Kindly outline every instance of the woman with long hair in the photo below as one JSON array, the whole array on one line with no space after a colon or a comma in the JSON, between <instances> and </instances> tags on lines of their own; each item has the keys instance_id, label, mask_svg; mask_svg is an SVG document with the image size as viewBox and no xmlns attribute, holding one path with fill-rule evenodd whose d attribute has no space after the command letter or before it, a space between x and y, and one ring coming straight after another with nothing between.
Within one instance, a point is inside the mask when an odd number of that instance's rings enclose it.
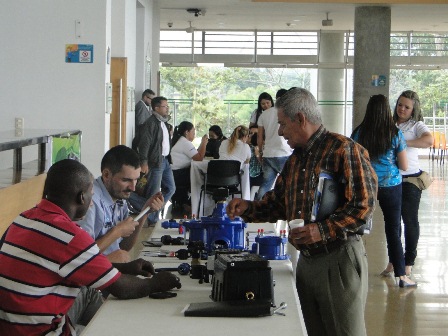
<instances>
[{"instance_id":1,"label":"woman with long hair","mask_svg":"<svg viewBox=\"0 0 448 336\"><path fill-rule=\"evenodd\" d=\"M378 177L378 200L383 213L389 260L393 266L396 277L400 277L399 284L400 287L416 286L416 283L406 276L403 249L400 238L401 234L402 182L402 178L399 169L403 170L407 170L406 142L401 131L396 127L390 110L389 101L384 95L374 95L369 100L363 122L353 131L352 138L363 146L368 150L372 165Z\"/></svg>"},{"instance_id":2,"label":"woman with long hair","mask_svg":"<svg viewBox=\"0 0 448 336\"><path fill-rule=\"evenodd\" d=\"M251 152L248 144L246 143L249 136L249 129L242 125L238 125L234 130L229 139L224 140L221 144L219 151L219 159L226 160L237 160L242 163L248 163L251 157Z\"/></svg>"},{"instance_id":3,"label":"woman with long hair","mask_svg":"<svg viewBox=\"0 0 448 336\"><path fill-rule=\"evenodd\" d=\"M175 205L188 205L189 201L188 193L191 188L190 173L191 161L202 161L205 155L205 150L208 140L207 133L202 137L200 145L198 149L195 148L192 142L195 138L196 134L194 125L188 121L184 121L174 128L172 141L171 158L172 163L171 165L176 187L176 191L171 199Z\"/></svg>"},{"instance_id":4,"label":"woman with long hair","mask_svg":"<svg viewBox=\"0 0 448 336\"><path fill-rule=\"evenodd\" d=\"M209 129L209 140L207 144L206 149L205 156L208 157L213 157L214 159L218 159L219 157L219 148L223 140L227 139L224 135L220 126L218 125L212 125Z\"/></svg>"},{"instance_id":5,"label":"woman with long hair","mask_svg":"<svg viewBox=\"0 0 448 336\"><path fill-rule=\"evenodd\" d=\"M401 216L404 224L405 252L404 254L406 274L410 277L417 253L417 247L420 231L418 217L418 213L422 191L415 185L406 181L406 177L416 177L422 174L419 164L418 155L418 148L427 148L431 146L433 142L433 138L428 127L424 124L420 106L420 101L416 92L410 90L406 90L400 94L397 100L394 111L393 118L399 128L403 133L407 146L407 153L409 164L407 171L400 171L403 177L402 208ZM389 264L385 271L391 273L393 266Z\"/></svg>"},{"instance_id":6,"label":"woman with long hair","mask_svg":"<svg viewBox=\"0 0 448 336\"><path fill-rule=\"evenodd\" d=\"M265 92L264 92L259 95L258 100L258 104L257 109L254 110L251 115L249 127L253 126L258 127L258 120L263 111L268 109L274 106L273 98L272 97L269 93Z\"/></svg>"}]
</instances>

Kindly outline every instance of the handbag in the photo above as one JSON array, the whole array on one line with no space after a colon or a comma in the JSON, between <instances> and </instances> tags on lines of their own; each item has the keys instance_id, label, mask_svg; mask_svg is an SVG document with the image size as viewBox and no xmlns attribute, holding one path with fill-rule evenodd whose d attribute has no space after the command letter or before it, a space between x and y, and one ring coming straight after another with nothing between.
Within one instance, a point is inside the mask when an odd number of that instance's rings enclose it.
<instances>
[{"instance_id":1,"label":"handbag","mask_svg":"<svg viewBox=\"0 0 448 336\"><path fill-rule=\"evenodd\" d=\"M424 190L428 188L431 184L433 181L429 174L425 171L421 171L423 172L418 176L414 177L407 177L403 178L403 182L408 182L413 184L419 188L420 190Z\"/></svg>"}]
</instances>

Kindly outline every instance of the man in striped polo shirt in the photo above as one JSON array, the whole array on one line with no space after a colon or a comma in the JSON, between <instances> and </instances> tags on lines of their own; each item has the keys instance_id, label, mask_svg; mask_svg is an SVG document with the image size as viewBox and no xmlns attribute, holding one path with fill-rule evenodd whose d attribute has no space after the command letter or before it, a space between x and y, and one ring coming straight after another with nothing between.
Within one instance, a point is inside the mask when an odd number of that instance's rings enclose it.
<instances>
[{"instance_id":1,"label":"man in striped polo shirt","mask_svg":"<svg viewBox=\"0 0 448 336\"><path fill-rule=\"evenodd\" d=\"M37 206L24 212L16 218L0 240L0 335L77 335L74 326L88 309L92 299L98 298L94 294L96 290L106 290L120 299L130 299L144 297L152 293L166 291L181 287L178 277L168 272L161 272L149 278L139 278L134 275L151 276L155 272L150 262L139 259L132 262L112 265L99 249L92 238L74 222L82 218L91 204L93 192L93 176L80 162L72 160L61 160L49 169L44 188L44 198ZM76 307L76 311L69 313L71 307Z\"/></svg>"}]
</instances>

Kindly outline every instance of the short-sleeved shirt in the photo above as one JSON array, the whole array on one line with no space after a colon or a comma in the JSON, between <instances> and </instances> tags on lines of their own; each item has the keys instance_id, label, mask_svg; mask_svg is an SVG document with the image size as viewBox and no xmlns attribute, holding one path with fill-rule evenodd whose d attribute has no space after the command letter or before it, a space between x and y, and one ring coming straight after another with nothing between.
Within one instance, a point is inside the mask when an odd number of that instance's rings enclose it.
<instances>
[{"instance_id":1,"label":"short-sleeved shirt","mask_svg":"<svg viewBox=\"0 0 448 336\"><path fill-rule=\"evenodd\" d=\"M241 162L242 164L247 161L249 162L249 161L251 157L251 153L249 145L238 139L236 145L231 154L228 153L228 148L230 143L230 139L227 139L222 142L220 147L219 150L219 159L222 160L237 160Z\"/></svg>"},{"instance_id":2,"label":"short-sleeved shirt","mask_svg":"<svg viewBox=\"0 0 448 336\"><path fill-rule=\"evenodd\" d=\"M4 235L0 248L0 328L2 335L71 335L73 331L66 314L74 302L82 286L92 287L100 290L109 286L120 277L120 272L100 253L98 247L90 236L70 219L64 211L53 203L44 199L34 208L24 212L16 218Z\"/></svg>"},{"instance_id":3,"label":"short-sleeved shirt","mask_svg":"<svg viewBox=\"0 0 448 336\"><path fill-rule=\"evenodd\" d=\"M430 132L429 128L421 121L408 120L407 122L402 123L396 126L403 132L404 140L414 140L420 138L422 134ZM401 175L410 175L418 173L420 169L418 157L419 152L418 148L411 147L407 147L408 169L405 171L400 170Z\"/></svg>"},{"instance_id":4,"label":"short-sleeved shirt","mask_svg":"<svg viewBox=\"0 0 448 336\"><path fill-rule=\"evenodd\" d=\"M258 127L264 127L264 132L265 138L263 152L263 157L271 158L276 157L283 157L290 156L293 151L287 143L283 136L278 135L279 124L278 123L277 110L275 107L271 107L263 112L260 116L258 120Z\"/></svg>"},{"instance_id":5,"label":"short-sleeved shirt","mask_svg":"<svg viewBox=\"0 0 448 336\"><path fill-rule=\"evenodd\" d=\"M376 160L371 159L371 164L377 174L379 187L389 187L398 185L402 182L402 178L398 166L397 156L401 151L406 150L406 142L402 133L399 129L397 134L392 140L392 144L390 148L386 152L386 153L375 159ZM356 142L359 135L359 131L354 133L353 137Z\"/></svg>"},{"instance_id":6,"label":"short-sleeved shirt","mask_svg":"<svg viewBox=\"0 0 448 336\"><path fill-rule=\"evenodd\" d=\"M191 141L190 141L183 136L182 135L173 147L172 147L171 151L172 169L175 170L186 168L190 167L192 159L198 152Z\"/></svg>"},{"instance_id":7,"label":"short-sleeved shirt","mask_svg":"<svg viewBox=\"0 0 448 336\"><path fill-rule=\"evenodd\" d=\"M84 218L77 223L95 240L97 240L102 237L120 222L126 219L129 215L129 210L126 202L121 199L114 201L107 190L100 175L94 182L93 186L94 194L92 199L93 205L88 210ZM102 252L106 255L120 249L119 245L122 239L121 237L115 241L106 249Z\"/></svg>"}]
</instances>

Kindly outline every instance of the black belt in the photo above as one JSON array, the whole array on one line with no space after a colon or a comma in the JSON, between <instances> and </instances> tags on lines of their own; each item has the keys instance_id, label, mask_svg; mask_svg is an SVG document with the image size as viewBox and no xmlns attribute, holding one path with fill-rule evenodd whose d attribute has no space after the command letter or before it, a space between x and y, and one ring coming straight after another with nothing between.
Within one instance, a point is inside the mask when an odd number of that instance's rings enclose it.
<instances>
[{"instance_id":1,"label":"black belt","mask_svg":"<svg viewBox=\"0 0 448 336\"><path fill-rule=\"evenodd\" d=\"M306 257L312 257L323 254L329 254L334 251L338 249L349 241L354 240L359 240L360 236L356 234L351 234L347 236L347 240L343 240L339 239L335 240L336 241L329 242L326 244L319 244L315 247L306 247L300 250L301 254L305 256Z\"/></svg>"}]
</instances>

